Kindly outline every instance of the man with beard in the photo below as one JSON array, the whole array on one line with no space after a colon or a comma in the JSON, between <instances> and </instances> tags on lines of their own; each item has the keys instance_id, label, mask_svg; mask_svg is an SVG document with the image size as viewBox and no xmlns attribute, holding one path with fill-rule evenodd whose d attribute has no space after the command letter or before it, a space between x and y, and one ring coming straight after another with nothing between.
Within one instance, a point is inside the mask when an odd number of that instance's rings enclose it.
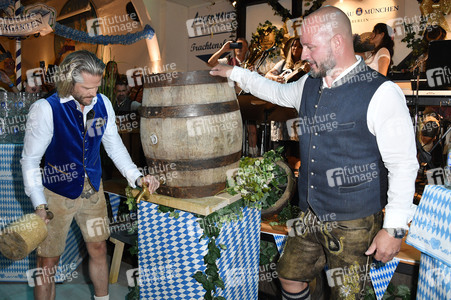
<instances>
[{"instance_id":1,"label":"man with beard","mask_svg":"<svg viewBox=\"0 0 451 300\"><path fill-rule=\"evenodd\" d=\"M122 115L129 114L130 112L138 110L138 109L141 105L142 104L136 101L132 101L129 97L130 91L130 89L127 82L122 80L118 80L115 85L115 91L116 99L114 106L114 110L117 116L118 115Z\"/></svg>"},{"instance_id":2,"label":"man with beard","mask_svg":"<svg viewBox=\"0 0 451 300\"><path fill-rule=\"evenodd\" d=\"M37 248L37 268L41 268L41 273L34 291L35 299L50 300L55 299L55 272L61 255L64 251L67 234L74 218L82 233L89 256L89 273L93 286L96 300L108 300L108 269L106 240L109 236L107 207L101 180L100 143L102 143L106 151L118 169L132 187L147 185L152 194L160 185L155 178L149 175L144 177L132 161L117 131L114 111L109 99L97 92L100 85L105 65L93 54L85 50L68 54L59 67L57 73L57 92L47 98L39 100L32 105L29 112L21 162L23 174L25 191L32 201L35 211L47 224L48 236ZM47 217L47 209L53 212L54 217L51 221ZM45 154L44 167L40 168L40 161Z\"/></svg>"},{"instance_id":3,"label":"man with beard","mask_svg":"<svg viewBox=\"0 0 451 300\"><path fill-rule=\"evenodd\" d=\"M403 93L396 84L366 66L362 59L354 54L350 19L340 10L331 6L326 6L307 16L300 27L300 39L303 47L302 60L307 60L311 67L311 71L296 82L283 84L268 80L253 72L236 67L217 65L211 71L212 75L227 76L243 88L258 97L282 106L297 108L299 113L298 128L301 161L298 186L301 214L292 225L291 231L277 268L282 285L282 299L310 299L308 284L327 266L327 275L333 299L358 299L363 297L368 277L370 258L385 262L389 261L399 252L403 237L415 210L413 202L415 180L418 168L413 128ZM381 213L385 207L385 216Z\"/></svg>"}]
</instances>

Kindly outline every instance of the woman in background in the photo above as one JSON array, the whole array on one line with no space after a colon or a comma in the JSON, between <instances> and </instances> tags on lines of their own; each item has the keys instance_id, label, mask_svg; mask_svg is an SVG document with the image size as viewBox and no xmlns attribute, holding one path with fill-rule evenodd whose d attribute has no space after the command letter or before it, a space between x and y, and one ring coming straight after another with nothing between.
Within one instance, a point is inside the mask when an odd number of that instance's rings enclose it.
<instances>
[{"instance_id":1,"label":"woman in background","mask_svg":"<svg viewBox=\"0 0 451 300\"><path fill-rule=\"evenodd\" d=\"M290 41L291 44L287 54L286 55L287 58L278 62L271 70L266 73L265 77L278 82L284 83L290 81L294 81L298 79L308 71L308 63L301 60L302 50L302 46L300 42L299 38L294 38Z\"/></svg>"},{"instance_id":2,"label":"woman in background","mask_svg":"<svg viewBox=\"0 0 451 300\"><path fill-rule=\"evenodd\" d=\"M374 26L370 39L370 43L374 44L376 46L373 50L358 54L362 56L368 66L385 76L387 75L388 69L391 63L394 51L394 42L392 38L393 30L387 25L383 23L379 23Z\"/></svg>"}]
</instances>

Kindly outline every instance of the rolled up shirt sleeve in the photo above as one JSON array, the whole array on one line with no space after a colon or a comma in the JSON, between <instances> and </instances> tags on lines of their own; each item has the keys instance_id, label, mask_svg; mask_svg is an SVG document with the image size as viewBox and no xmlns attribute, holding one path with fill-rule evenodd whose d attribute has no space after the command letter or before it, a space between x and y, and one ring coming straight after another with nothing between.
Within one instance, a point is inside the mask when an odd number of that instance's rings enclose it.
<instances>
[{"instance_id":1,"label":"rolled up shirt sleeve","mask_svg":"<svg viewBox=\"0 0 451 300\"><path fill-rule=\"evenodd\" d=\"M416 156L416 146L413 126L403 93L397 85L390 81L381 85L374 95L370 103L367 116L368 126L371 133L375 135L380 153L383 161L388 171L388 181L387 204L385 208L384 228L401 228L408 229L408 224L411 220L414 214L416 207L413 203L415 188L415 182L419 165Z\"/></svg>"},{"instance_id":2,"label":"rolled up shirt sleeve","mask_svg":"<svg viewBox=\"0 0 451 300\"><path fill-rule=\"evenodd\" d=\"M42 182L40 163L45 152L53 137L53 116L50 104L44 99L40 99L31 106L27 117L26 130L24 140L24 146L22 154L21 162L25 193L29 196L34 208L39 205L47 203L44 194L44 188Z\"/></svg>"}]
</instances>

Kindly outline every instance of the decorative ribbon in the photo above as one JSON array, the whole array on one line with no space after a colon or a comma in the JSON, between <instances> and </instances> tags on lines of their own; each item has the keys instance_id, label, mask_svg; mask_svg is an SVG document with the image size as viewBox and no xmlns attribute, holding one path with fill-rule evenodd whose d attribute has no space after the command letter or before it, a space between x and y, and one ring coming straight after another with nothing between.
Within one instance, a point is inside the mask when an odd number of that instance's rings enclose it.
<instances>
[{"instance_id":1,"label":"decorative ribbon","mask_svg":"<svg viewBox=\"0 0 451 300\"><path fill-rule=\"evenodd\" d=\"M88 33L71 28L55 22L54 33L58 35L75 41L93 44L103 44L101 45L116 44L129 45L135 43L140 40L145 38L150 39L154 36L155 32L151 26L147 24L142 31L133 33L128 33L124 35L100 35L90 36ZM15 10L15 16L20 15L23 10L23 6L20 6L20 1L8 0L0 0L0 9L6 9L10 6L14 4ZM19 8L17 7L17 3L19 3Z\"/></svg>"},{"instance_id":2,"label":"decorative ribbon","mask_svg":"<svg viewBox=\"0 0 451 300\"><path fill-rule=\"evenodd\" d=\"M118 44L127 45L132 44L142 39L146 38L151 39L155 33L152 27L147 24L142 31L133 33L128 33L124 35L101 35L91 36L86 32L80 31L63 25L55 22L55 34L67 38L80 42L88 43L93 44L100 44L104 45L113 44Z\"/></svg>"}]
</instances>

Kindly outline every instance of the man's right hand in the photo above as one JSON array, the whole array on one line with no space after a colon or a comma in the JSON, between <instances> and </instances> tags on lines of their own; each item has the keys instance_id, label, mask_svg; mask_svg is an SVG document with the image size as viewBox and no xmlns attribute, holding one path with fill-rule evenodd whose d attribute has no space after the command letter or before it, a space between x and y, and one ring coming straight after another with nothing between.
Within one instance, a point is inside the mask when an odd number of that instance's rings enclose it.
<instances>
[{"instance_id":1,"label":"man's right hand","mask_svg":"<svg viewBox=\"0 0 451 300\"><path fill-rule=\"evenodd\" d=\"M45 209L36 209L35 211L35 215L36 214L46 223L44 224L48 224L50 221L50 219L48 219L47 210Z\"/></svg>"},{"instance_id":2,"label":"man's right hand","mask_svg":"<svg viewBox=\"0 0 451 300\"><path fill-rule=\"evenodd\" d=\"M226 65L222 64L218 64L210 70L210 74L214 76L229 77L233 69L233 66Z\"/></svg>"},{"instance_id":3,"label":"man's right hand","mask_svg":"<svg viewBox=\"0 0 451 300\"><path fill-rule=\"evenodd\" d=\"M230 43L231 45L232 41L229 41L225 43L224 42L223 47L222 45L220 52L221 50L221 53L227 52L233 50L230 47Z\"/></svg>"}]
</instances>

